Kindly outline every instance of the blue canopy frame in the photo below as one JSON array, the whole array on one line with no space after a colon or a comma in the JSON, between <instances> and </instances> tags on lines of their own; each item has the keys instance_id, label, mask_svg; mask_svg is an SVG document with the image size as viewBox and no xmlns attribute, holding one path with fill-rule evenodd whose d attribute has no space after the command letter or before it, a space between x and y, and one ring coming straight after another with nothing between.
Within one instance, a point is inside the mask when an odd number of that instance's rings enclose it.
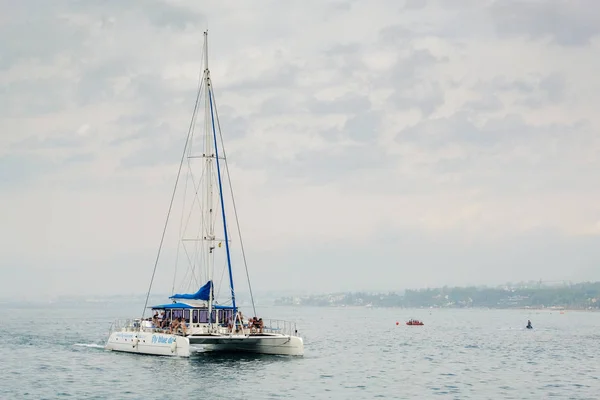
<instances>
[{"instance_id":1,"label":"blue canopy frame","mask_svg":"<svg viewBox=\"0 0 600 400\"><path fill-rule=\"evenodd\" d=\"M153 306L152 306L148 308L155 309L181 309L208 308L205 306L195 306L184 303L179 303L175 302L177 303L172 303ZM215 309L234 309L234 306L218 305L213 304L212 308Z\"/></svg>"}]
</instances>

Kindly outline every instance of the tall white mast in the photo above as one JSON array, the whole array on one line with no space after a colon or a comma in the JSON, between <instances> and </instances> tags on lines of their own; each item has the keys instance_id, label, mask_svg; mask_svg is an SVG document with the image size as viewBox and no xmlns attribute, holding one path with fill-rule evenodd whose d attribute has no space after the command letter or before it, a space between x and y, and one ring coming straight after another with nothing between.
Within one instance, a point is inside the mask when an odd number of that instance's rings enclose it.
<instances>
[{"instance_id":1,"label":"tall white mast","mask_svg":"<svg viewBox=\"0 0 600 400\"><path fill-rule=\"evenodd\" d=\"M210 76L208 65L208 49L207 30L204 33L204 63L205 67L204 72L205 104L205 151L203 155L206 165L205 176L206 186L205 219L204 223L205 227L206 258L207 277L209 282L213 280L214 264L215 235L214 230L214 225L213 198L214 194L213 189L213 159L214 155L213 146L213 140L211 136L211 117L209 104ZM214 286L214 280L210 289L208 304L208 312L209 324L213 324L211 317L212 313Z\"/></svg>"}]
</instances>

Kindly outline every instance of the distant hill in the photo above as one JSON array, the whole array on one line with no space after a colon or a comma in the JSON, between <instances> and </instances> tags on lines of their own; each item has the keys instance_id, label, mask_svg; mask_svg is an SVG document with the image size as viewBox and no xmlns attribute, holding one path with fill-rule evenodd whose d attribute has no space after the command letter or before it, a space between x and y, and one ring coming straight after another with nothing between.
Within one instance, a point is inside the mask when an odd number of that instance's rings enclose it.
<instances>
[{"instance_id":1,"label":"distant hill","mask_svg":"<svg viewBox=\"0 0 600 400\"><path fill-rule=\"evenodd\" d=\"M556 308L600 310L600 282L584 282L586 283L567 284L556 286L545 286L538 284L507 285L499 287L449 287L413 290L406 290L401 294L393 292L383 293L352 292L302 296L291 296L279 298L275 301L275 305L328 306L361 306L384 307L406 307L463 308L474 307L497 308Z\"/></svg>"}]
</instances>

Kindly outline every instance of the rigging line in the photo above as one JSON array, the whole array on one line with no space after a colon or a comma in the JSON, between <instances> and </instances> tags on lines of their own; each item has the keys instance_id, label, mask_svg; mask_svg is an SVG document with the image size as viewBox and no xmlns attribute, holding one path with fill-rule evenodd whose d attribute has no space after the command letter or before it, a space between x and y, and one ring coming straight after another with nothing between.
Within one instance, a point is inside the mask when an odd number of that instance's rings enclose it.
<instances>
[{"instance_id":1,"label":"rigging line","mask_svg":"<svg viewBox=\"0 0 600 400\"><path fill-rule=\"evenodd\" d=\"M198 185L196 185L196 180L191 166L192 162L188 157L188 163L192 176L192 180L194 187L194 197L186 225L186 230L197 201L198 207L203 219L204 217L202 213L203 207L202 201L198 195L199 189L201 185L204 174L204 168L198 180ZM194 249L194 260L192 266L194 277L197 273L197 278L198 282L202 281L200 267L196 272L196 266L202 265L202 260L199 261L199 247L203 248L205 246L200 246L200 242L195 242ZM198 227L197 239L201 236L201 232L204 225L203 221ZM201 72L201 76L202 84L204 84L204 72ZM196 113L196 120L198 116Z\"/></svg>"},{"instance_id":2,"label":"rigging line","mask_svg":"<svg viewBox=\"0 0 600 400\"><path fill-rule=\"evenodd\" d=\"M191 207L190 205L190 210L187 216L186 223L184 229L187 230L193 210L197 200L200 207L202 207L202 203L198 196L198 192L200 191L200 185L202 181L205 172L203 169L198 181L198 185L196 185L196 181L195 176L192 170L191 162L188 158L187 162L189 169L189 173L191 177L194 193L194 197ZM199 90L203 90L201 85ZM182 219L184 214L182 213ZM202 78L202 82L204 81Z\"/></svg>"},{"instance_id":3,"label":"rigging line","mask_svg":"<svg viewBox=\"0 0 600 400\"><path fill-rule=\"evenodd\" d=\"M200 90L198 90L193 112L188 131L177 174L176 179L171 198L169 207L159 245L149 286L141 318L143 320L148 302L149 297L152 287L161 251L165 236L176 193L177 186L180 178L182 168L185 158L185 156L193 129L194 115L196 114L198 107L200 94ZM140 322L140 330L142 325Z\"/></svg>"},{"instance_id":4,"label":"rigging line","mask_svg":"<svg viewBox=\"0 0 600 400\"><path fill-rule=\"evenodd\" d=\"M183 226L183 222L185 213L185 197L184 198L184 208L182 211L181 222L183 230L187 231L190 219L193 212L196 200L200 201L198 198L198 189L192 167L192 164L189 157L192 153L192 149L194 145L193 141L198 114L196 109L192 116L192 135L190 139L187 162L188 170L188 175L191 179L194 187L194 198L190 207L189 213L185 222L185 226ZM199 79L198 88L198 99L201 96L204 84L204 72L202 68L200 68L198 79ZM203 46L202 59L207 49ZM187 186L189 179L186 182L186 191L183 196L186 196L187 192ZM196 280L195 271L192 271L192 275ZM173 287L175 284L175 275L174 277ZM196 282L200 281L200 277L198 277ZM180 240L182 235L180 229ZM200 177L200 182L202 179L202 174ZM188 255L188 262L189 260L189 253ZM196 260L197 256L195 256ZM176 268L177 270L177 263Z\"/></svg>"},{"instance_id":5,"label":"rigging line","mask_svg":"<svg viewBox=\"0 0 600 400\"><path fill-rule=\"evenodd\" d=\"M227 174L228 182L231 193L233 208L237 226L238 234L240 241L240 246L248 282L249 289L253 311L256 316L256 312L254 299L250 281L249 273L246 255L243 243L235 199L233 191L233 187L231 183L231 176L229 170L228 160L226 154L221 129L216 100L214 92L214 87L211 91L213 101L215 105L215 114L219 131L219 135L221 140L221 148L223 155L225 163L225 167Z\"/></svg>"},{"instance_id":6,"label":"rigging line","mask_svg":"<svg viewBox=\"0 0 600 400\"><path fill-rule=\"evenodd\" d=\"M188 250L184 243L183 248L188 260L189 265L188 266L188 271L191 271L192 278L193 278L196 284L196 285L200 285L199 281L196 277L193 269L194 267L194 265L192 259L191 260ZM186 271L186 275L183 277L185 278L187 277L187 273ZM189 283L187 288L191 287Z\"/></svg>"},{"instance_id":7,"label":"rigging line","mask_svg":"<svg viewBox=\"0 0 600 400\"><path fill-rule=\"evenodd\" d=\"M201 184L205 171L203 170L201 175L198 181L198 186L196 186L195 178L193 178L193 182L195 190L194 199L192 203L186 224L186 230L194 210L194 206L198 203L198 208L201 214L202 218L201 224L198 227L198 231L195 238L199 239L202 235L202 231L204 226L204 216L202 212L203 208L202 202L198 196L199 188ZM199 263L199 248L204 248L204 246L200 246L199 241L196 241L194 247L194 259L192 267L195 270L196 265ZM201 281L201 275L198 271L198 280Z\"/></svg>"},{"instance_id":8,"label":"rigging line","mask_svg":"<svg viewBox=\"0 0 600 400\"><path fill-rule=\"evenodd\" d=\"M196 234L196 239L202 238L205 242L196 241L195 252L195 262L198 266L198 275L200 281L203 273L201 266L208 264L205 258L206 254L205 255L206 248L205 244L208 238L209 238L207 226L208 223L205 211L208 208L203 195L201 200L198 195L208 175L206 170L206 166L204 166L196 187L194 203L197 207L200 214L200 222ZM206 280L208 280L207 276Z\"/></svg>"},{"instance_id":9,"label":"rigging line","mask_svg":"<svg viewBox=\"0 0 600 400\"><path fill-rule=\"evenodd\" d=\"M192 182L194 184L194 178L189 158L187 160L188 169L185 182L183 198L182 212L180 220L179 235L181 240L182 232L184 230L183 223L185 212L186 197L188 188L188 184L191 176ZM191 150L193 146L193 138L197 117L197 108L196 106L195 111L192 115L191 128L191 133L188 133L190 140L189 146L187 146L188 157L191 153ZM175 294L175 288L178 264L179 261L180 249L182 243L180 239L177 248L171 294ZM200 70L197 91L198 91L197 98L199 98L204 84L202 68ZM205 49L203 48L202 56L204 53ZM187 223L190 221L186 221L186 230L187 228Z\"/></svg>"},{"instance_id":10,"label":"rigging line","mask_svg":"<svg viewBox=\"0 0 600 400\"><path fill-rule=\"evenodd\" d=\"M221 289L225 273L226 266L226 262L224 262L224 267L223 265L221 277L218 284L219 289L217 293L217 296L220 292L220 288Z\"/></svg>"},{"instance_id":11,"label":"rigging line","mask_svg":"<svg viewBox=\"0 0 600 400\"><path fill-rule=\"evenodd\" d=\"M213 105L210 80L207 80L207 90L211 113L212 127L214 142L214 146L217 170L219 193L223 223L225 244L227 257L227 261L229 272L229 277L231 292L231 296L233 308L233 313L237 312L234 287L231 264L231 258L229 246L227 226L225 214L223 191L223 187L221 179L221 175L216 131L214 121Z\"/></svg>"},{"instance_id":12,"label":"rigging line","mask_svg":"<svg viewBox=\"0 0 600 400\"><path fill-rule=\"evenodd\" d=\"M200 232L206 224L205 218L202 212L203 208L202 200L200 199L198 195L200 188L202 182L206 171L203 169L197 182L196 183L195 175L192 170L191 161L188 159L187 163L189 168L189 174L191 178L194 192L194 196L185 224L184 230L187 231L196 204L198 204L199 211L201 212L201 216L202 220L197 237L200 238ZM198 249L199 245L196 244L194 260L195 258L194 264L198 259ZM185 209L183 214L182 212L182 220L185 213ZM198 278L200 281L200 276Z\"/></svg>"},{"instance_id":13,"label":"rigging line","mask_svg":"<svg viewBox=\"0 0 600 400\"><path fill-rule=\"evenodd\" d=\"M198 181L198 185L196 185L195 177L193 172L189 172L192 178L192 183L194 187L194 199L191 206L190 205L190 210L187 216L186 223L184 229L187 230L189 225L190 220L197 200L201 212L203 206L198 194L200 190L200 185L204 177L205 171L203 170L201 175ZM204 217L202 214L202 226L206 225L205 224Z\"/></svg>"},{"instance_id":14,"label":"rigging line","mask_svg":"<svg viewBox=\"0 0 600 400\"><path fill-rule=\"evenodd\" d=\"M180 239L181 239L183 228L183 223L185 212L186 197L188 188L188 185L191 173L191 167L188 159L187 163L189 168L186 175L183 198L182 212L180 220L179 233ZM175 292L175 286L179 259L180 251L181 246L185 244L180 240L179 242L177 248L175 262L175 266L172 284L172 288L171 292L172 296ZM198 90L201 90L201 82L200 86ZM190 151L188 147L188 156Z\"/></svg>"},{"instance_id":15,"label":"rigging line","mask_svg":"<svg viewBox=\"0 0 600 400\"><path fill-rule=\"evenodd\" d=\"M192 181L192 185L194 186L195 196L191 205L183 230L187 232L188 226L197 200L201 210L200 200L197 195L199 190L198 187L200 186L196 186L195 177L191 169L191 165L188 159L188 165L190 168L189 175ZM197 259L198 250L196 247L194 255L196 253L195 259ZM193 263L190 259L188 253L188 260L193 268ZM183 224L183 218L185 214L185 210L183 210L182 215L182 226ZM204 174L204 170L200 177L200 182ZM186 189L187 187L187 180L186 182ZM187 250L184 245L184 249ZM201 279L198 277L198 281ZM173 282L173 286L176 284ZM181 237L180 238L181 243ZM179 247L178 250L179 253ZM178 261L178 256L177 259ZM176 267L177 269L177 264ZM174 279L175 281L175 276Z\"/></svg>"},{"instance_id":16,"label":"rigging line","mask_svg":"<svg viewBox=\"0 0 600 400\"><path fill-rule=\"evenodd\" d=\"M191 286L190 284L191 278L189 281L188 278L189 272L189 268L188 268L183 276L182 282L188 282L187 286L183 284L183 283L179 285L180 290L183 292L187 291L189 290ZM193 276L192 277L193 279Z\"/></svg>"}]
</instances>

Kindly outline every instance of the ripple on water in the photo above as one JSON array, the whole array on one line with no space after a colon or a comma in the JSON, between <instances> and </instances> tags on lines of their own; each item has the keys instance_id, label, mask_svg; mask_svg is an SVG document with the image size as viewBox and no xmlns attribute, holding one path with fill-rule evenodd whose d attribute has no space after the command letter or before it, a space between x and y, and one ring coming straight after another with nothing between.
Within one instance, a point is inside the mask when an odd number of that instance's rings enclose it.
<instances>
[{"instance_id":1,"label":"ripple on water","mask_svg":"<svg viewBox=\"0 0 600 400\"><path fill-rule=\"evenodd\" d=\"M0 398L46 398L49 388L55 388L52 397L133 399L156 398L156 382L168 382L170 387L159 397L164 400L186 397L243 398L411 398L431 395L436 397L465 399L502 398L536 399L552 397L580 399L591 399L597 396L599 369L594 354L600 354L600 345L596 328L600 323L600 314L571 313L567 316L541 313L535 316L536 331L530 332L519 328L530 317L525 311L443 310L428 311L426 325L418 329L394 324L398 320L420 315L421 310L300 308L294 310L282 307L269 309L269 314L285 319L295 313L305 334L306 355L302 358L260 356L204 355L190 359L151 357L108 352L102 349L109 321L122 310L102 310L102 318L90 314L99 310L48 310L48 320L35 332L21 330L23 319L10 312L1 318L0 357L9 378L0 383ZM362 321L348 330L347 321Z\"/></svg>"}]
</instances>

